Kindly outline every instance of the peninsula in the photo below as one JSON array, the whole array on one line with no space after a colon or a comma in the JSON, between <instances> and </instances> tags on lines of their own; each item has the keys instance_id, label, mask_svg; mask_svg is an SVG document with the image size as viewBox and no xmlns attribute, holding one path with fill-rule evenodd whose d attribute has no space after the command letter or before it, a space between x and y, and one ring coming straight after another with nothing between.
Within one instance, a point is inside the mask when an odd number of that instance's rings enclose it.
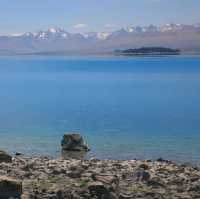
<instances>
[{"instance_id":1,"label":"peninsula","mask_svg":"<svg viewBox=\"0 0 200 199\"><path fill-rule=\"evenodd\" d=\"M114 53L117 55L131 55L129 56L134 55L132 56L137 55L147 55L154 56L159 55L157 56L162 55L179 55L181 51L178 49L174 49L162 47L143 47L141 48L130 49L122 50L116 50Z\"/></svg>"}]
</instances>

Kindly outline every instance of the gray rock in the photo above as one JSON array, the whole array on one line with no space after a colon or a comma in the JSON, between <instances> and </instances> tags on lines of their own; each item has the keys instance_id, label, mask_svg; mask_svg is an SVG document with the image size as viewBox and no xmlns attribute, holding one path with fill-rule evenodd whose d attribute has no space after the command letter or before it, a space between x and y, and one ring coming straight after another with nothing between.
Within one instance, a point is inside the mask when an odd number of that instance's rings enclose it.
<instances>
[{"instance_id":1,"label":"gray rock","mask_svg":"<svg viewBox=\"0 0 200 199\"><path fill-rule=\"evenodd\" d=\"M125 193L121 194L120 193L119 199L133 199L135 197L131 195L126 193L124 194Z\"/></svg>"},{"instance_id":2,"label":"gray rock","mask_svg":"<svg viewBox=\"0 0 200 199\"><path fill-rule=\"evenodd\" d=\"M149 170L149 166L146 164L141 164L137 167L144 169L145 170Z\"/></svg>"},{"instance_id":3,"label":"gray rock","mask_svg":"<svg viewBox=\"0 0 200 199\"><path fill-rule=\"evenodd\" d=\"M150 179L150 173L141 168L137 168L133 173L133 179L137 182L142 182L140 181L148 182Z\"/></svg>"},{"instance_id":4,"label":"gray rock","mask_svg":"<svg viewBox=\"0 0 200 199\"><path fill-rule=\"evenodd\" d=\"M93 180L98 181L111 186L112 185L114 189L116 189L117 191L119 183L119 179L116 177L118 176L106 175L93 174L92 176Z\"/></svg>"},{"instance_id":5,"label":"gray rock","mask_svg":"<svg viewBox=\"0 0 200 199\"><path fill-rule=\"evenodd\" d=\"M77 169L75 170L70 171L66 174L71 178L80 178L82 173L83 173L84 170L81 168L77 167Z\"/></svg>"},{"instance_id":6,"label":"gray rock","mask_svg":"<svg viewBox=\"0 0 200 199\"><path fill-rule=\"evenodd\" d=\"M22 193L22 182L18 180L16 180L3 176L1 176L0 179L0 198L20 198L20 197Z\"/></svg>"},{"instance_id":7,"label":"gray rock","mask_svg":"<svg viewBox=\"0 0 200 199\"><path fill-rule=\"evenodd\" d=\"M73 133L75 134L65 134L63 137L62 142L61 140L61 145L63 150L74 151L88 151L90 150L88 146L84 141L81 135L77 133Z\"/></svg>"},{"instance_id":8,"label":"gray rock","mask_svg":"<svg viewBox=\"0 0 200 199\"><path fill-rule=\"evenodd\" d=\"M9 163L12 162L12 156L11 156L4 151L0 150L0 163L3 162Z\"/></svg>"},{"instance_id":9,"label":"gray rock","mask_svg":"<svg viewBox=\"0 0 200 199\"><path fill-rule=\"evenodd\" d=\"M190 187L188 191L191 192L189 191L194 192L200 192L200 185L196 184L198 185L194 185Z\"/></svg>"}]
</instances>

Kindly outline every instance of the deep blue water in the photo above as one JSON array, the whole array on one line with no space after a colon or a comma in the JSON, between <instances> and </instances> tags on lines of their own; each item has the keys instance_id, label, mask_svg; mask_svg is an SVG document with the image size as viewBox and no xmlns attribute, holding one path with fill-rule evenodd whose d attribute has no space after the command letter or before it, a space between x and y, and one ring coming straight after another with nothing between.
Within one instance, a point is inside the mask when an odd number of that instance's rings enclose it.
<instances>
[{"instance_id":1,"label":"deep blue water","mask_svg":"<svg viewBox=\"0 0 200 199\"><path fill-rule=\"evenodd\" d=\"M0 62L0 148L13 153L17 151L33 155L47 155L56 156L60 155L60 141L64 132L79 132L86 138L92 149L90 156L94 155L100 158L111 158L118 159L137 158L148 159L161 157L175 161L200 163L200 57L171 57L125 58L113 57L87 58L75 57L69 58L51 57L1 57Z\"/></svg>"}]
</instances>

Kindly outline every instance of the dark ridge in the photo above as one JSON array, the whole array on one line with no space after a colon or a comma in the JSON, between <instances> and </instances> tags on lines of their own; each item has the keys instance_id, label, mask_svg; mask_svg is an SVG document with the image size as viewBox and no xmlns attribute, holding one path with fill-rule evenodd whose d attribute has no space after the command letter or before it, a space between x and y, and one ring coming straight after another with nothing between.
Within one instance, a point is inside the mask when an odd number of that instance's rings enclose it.
<instances>
[{"instance_id":1,"label":"dark ridge","mask_svg":"<svg viewBox=\"0 0 200 199\"><path fill-rule=\"evenodd\" d=\"M115 50L115 54L124 55L179 55L181 51L178 49L174 49L162 47L143 47L141 48L132 49L120 50Z\"/></svg>"}]
</instances>

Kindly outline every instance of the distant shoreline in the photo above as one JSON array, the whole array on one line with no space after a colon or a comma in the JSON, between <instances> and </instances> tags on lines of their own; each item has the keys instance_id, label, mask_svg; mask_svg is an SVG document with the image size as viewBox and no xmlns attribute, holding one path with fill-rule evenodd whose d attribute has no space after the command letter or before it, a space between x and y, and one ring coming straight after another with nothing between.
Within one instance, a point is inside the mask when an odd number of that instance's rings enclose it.
<instances>
[{"instance_id":1,"label":"distant shoreline","mask_svg":"<svg viewBox=\"0 0 200 199\"><path fill-rule=\"evenodd\" d=\"M0 57L12 57L25 56L29 57L30 56L44 56L51 57L55 56L72 57L79 56L83 57L92 56L102 56L123 57L156 57L173 56L200 56L200 52L198 51L196 52L182 52L178 54L172 54L168 53L162 54L163 53L151 54L152 53L146 54L148 53L144 54L140 53L136 54L132 53L125 53L117 54L112 52L98 53L81 53L63 52L61 53L49 52L29 53L11 53L1 54L0 52Z\"/></svg>"}]
</instances>

